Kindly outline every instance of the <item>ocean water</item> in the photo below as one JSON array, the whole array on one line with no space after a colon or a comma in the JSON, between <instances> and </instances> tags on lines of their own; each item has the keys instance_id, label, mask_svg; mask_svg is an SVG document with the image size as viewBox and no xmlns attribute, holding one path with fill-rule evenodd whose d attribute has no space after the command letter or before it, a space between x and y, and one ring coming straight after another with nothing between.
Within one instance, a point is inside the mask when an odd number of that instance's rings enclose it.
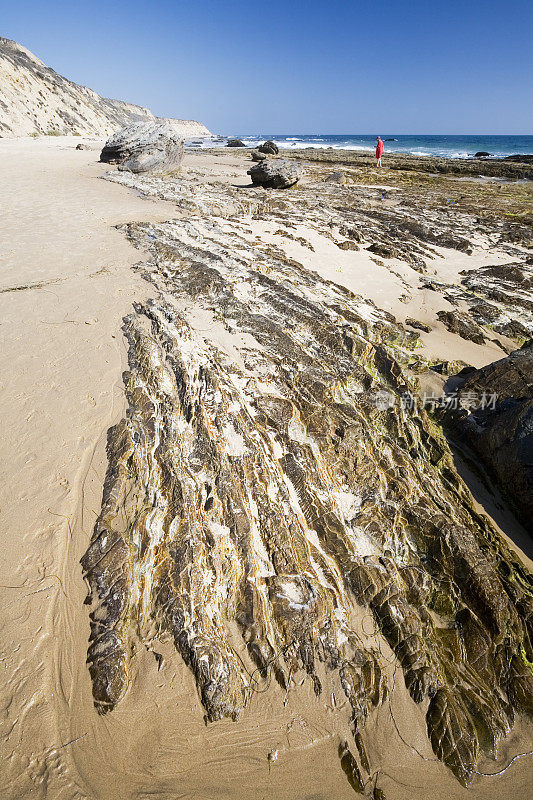
<instances>
[{"instance_id":1,"label":"ocean water","mask_svg":"<svg viewBox=\"0 0 533 800\"><path fill-rule=\"evenodd\" d=\"M477 151L485 151L498 158L514 154L533 154L533 135L399 135L381 133L386 153L401 153L417 155L438 156L449 158L472 158ZM301 149L310 147L321 148L351 149L375 151L376 135L282 134L263 133L259 134L237 136L248 146L253 147L268 139L275 141L281 149ZM225 146L227 137L215 137L215 141L211 140L197 141L196 146Z\"/></svg>"}]
</instances>

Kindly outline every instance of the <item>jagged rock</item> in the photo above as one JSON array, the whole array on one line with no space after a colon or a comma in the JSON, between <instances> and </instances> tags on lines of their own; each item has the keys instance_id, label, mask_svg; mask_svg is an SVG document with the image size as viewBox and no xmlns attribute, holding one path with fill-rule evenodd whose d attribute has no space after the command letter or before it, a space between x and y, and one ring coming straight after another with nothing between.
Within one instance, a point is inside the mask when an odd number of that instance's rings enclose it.
<instances>
[{"instance_id":1,"label":"jagged rock","mask_svg":"<svg viewBox=\"0 0 533 800\"><path fill-rule=\"evenodd\" d=\"M247 172L251 177L253 184L261 186L265 188L288 188L296 184L303 174L303 169L299 164L289 160L276 160L272 161L268 159L250 168Z\"/></svg>"},{"instance_id":2,"label":"jagged rock","mask_svg":"<svg viewBox=\"0 0 533 800\"><path fill-rule=\"evenodd\" d=\"M178 168L183 158L184 141L164 119L159 121L134 123L123 128L107 141L100 155L100 161L114 164L118 164L119 169L135 173L152 172L167 172Z\"/></svg>"},{"instance_id":3,"label":"jagged rock","mask_svg":"<svg viewBox=\"0 0 533 800\"><path fill-rule=\"evenodd\" d=\"M485 336L480 328L466 312L461 312L455 311L439 311L436 316L445 326L449 331L460 336L461 338L472 341L478 344L483 344L485 340Z\"/></svg>"},{"instance_id":4,"label":"jagged rock","mask_svg":"<svg viewBox=\"0 0 533 800\"><path fill-rule=\"evenodd\" d=\"M348 238L352 239L360 244L363 240L363 237L361 233L357 228L341 225L339 228L339 234Z\"/></svg>"},{"instance_id":5,"label":"jagged rock","mask_svg":"<svg viewBox=\"0 0 533 800\"><path fill-rule=\"evenodd\" d=\"M525 527L533 534L533 344L511 353L508 357L479 369L468 376L458 393L461 400L467 407L471 403L472 407L463 411L455 424L474 450L480 455L492 476L496 479L508 497Z\"/></svg>"},{"instance_id":6,"label":"jagged rock","mask_svg":"<svg viewBox=\"0 0 533 800\"><path fill-rule=\"evenodd\" d=\"M89 150L91 149L89 145L82 143L78 143L75 149L78 150Z\"/></svg>"},{"instance_id":7,"label":"jagged rock","mask_svg":"<svg viewBox=\"0 0 533 800\"><path fill-rule=\"evenodd\" d=\"M432 327L420 321L410 317L407 317L405 321L406 325L408 325L413 328L419 330L426 332L430 332Z\"/></svg>"},{"instance_id":8,"label":"jagged rock","mask_svg":"<svg viewBox=\"0 0 533 800\"><path fill-rule=\"evenodd\" d=\"M479 151L475 153L474 157L477 158L482 158L489 157L491 154L485 151Z\"/></svg>"},{"instance_id":9,"label":"jagged rock","mask_svg":"<svg viewBox=\"0 0 533 800\"><path fill-rule=\"evenodd\" d=\"M243 140L237 139L229 139L226 146L228 147L235 148L240 147L238 148L246 147L245 143L241 141Z\"/></svg>"},{"instance_id":10,"label":"jagged rock","mask_svg":"<svg viewBox=\"0 0 533 800\"><path fill-rule=\"evenodd\" d=\"M360 249L358 244L354 241L349 239L341 242L337 243L338 249L347 250L357 251Z\"/></svg>"},{"instance_id":11,"label":"jagged rock","mask_svg":"<svg viewBox=\"0 0 533 800\"><path fill-rule=\"evenodd\" d=\"M275 142L268 140L259 146L257 149L260 153L264 153L270 155L275 155L279 154L279 148Z\"/></svg>"},{"instance_id":12,"label":"jagged rock","mask_svg":"<svg viewBox=\"0 0 533 800\"><path fill-rule=\"evenodd\" d=\"M356 793L364 794L364 783L356 760L350 750L347 742L345 742L339 746L339 754L341 761L341 766L346 775L349 783Z\"/></svg>"},{"instance_id":13,"label":"jagged rock","mask_svg":"<svg viewBox=\"0 0 533 800\"><path fill-rule=\"evenodd\" d=\"M432 371L442 375L453 376L460 374L465 376L476 369L462 360L450 360L448 361L441 361L430 364L430 368Z\"/></svg>"},{"instance_id":14,"label":"jagged rock","mask_svg":"<svg viewBox=\"0 0 533 800\"><path fill-rule=\"evenodd\" d=\"M473 765L478 757L478 744L474 727L463 706L457 703L453 695L445 689L440 689L430 702L426 716L429 735L434 751L439 758L445 762L464 786L468 787L473 777Z\"/></svg>"},{"instance_id":15,"label":"jagged rock","mask_svg":"<svg viewBox=\"0 0 533 800\"><path fill-rule=\"evenodd\" d=\"M251 155L252 160L255 162L260 162L264 160L268 157L266 153L260 152L257 150L252 150Z\"/></svg>"},{"instance_id":16,"label":"jagged rock","mask_svg":"<svg viewBox=\"0 0 533 800\"><path fill-rule=\"evenodd\" d=\"M515 340L519 346L525 343L530 337L533 330L533 270L527 259L523 262L515 262L482 266L460 272L461 284L447 284L427 278L422 281L426 288L441 292L448 301L454 305L465 304L469 305L469 311L442 312L444 325L461 328L465 338L469 338L472 332L480 338L480 334L489 335L492 330Z\"/></svg>"},{"instance_id":17,"label":"jagged rock","mask_svg":"<svg viewBox=\"0 0 533 800\"><path fill-rule=\"evenodd\" d=\"M521 345L530 337L533 327L533 268L527 263L515 262L504 264L482 266L472 270L466 270L461 272L465 277L461 279L461 284L472 293L472 299L465 294L464 299L470 301L470 314L475 322L488 326L499 333L514 339Z\"/></svg>"},{"instance_id":18,"label":"jagged rock","mask_svg":"<svg viewBox=\"0 0 533 800\"><path fill-rule=\"evenodd\" d=\"M379 256L383 258L391 258L398 257L398 251L394 248L388 245L378 243L374 243L365 249L369 252Z\"/></svg>"}]
</instances>

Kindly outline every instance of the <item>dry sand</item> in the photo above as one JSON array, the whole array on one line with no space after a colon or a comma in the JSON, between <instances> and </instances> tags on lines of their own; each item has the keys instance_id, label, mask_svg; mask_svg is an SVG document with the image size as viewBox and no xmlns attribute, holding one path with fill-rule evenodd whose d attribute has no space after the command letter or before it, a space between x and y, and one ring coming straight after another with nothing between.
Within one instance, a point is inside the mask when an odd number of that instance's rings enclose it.
<instances>
[{"instance_id":1,"label":"dry sand","mask_svg":"<svg viewBox=\"0 0 533 800\"><path fill-rule=\"evenodd\" d=\"M126 362L120 326L133 301L154 291L130 267L142 257L113 226L130 220L165 220L177 215L171 203L142 199L126 188L97 179L107 168L96 162L98 144L87 152L73 149L80 139L0 140L0 173L2 177L0 274L2 431L0 480L2 686L0 695L3 774L0 795L7 800L26 798L111 800L199 798L346 800L355 796L338 764L337 747L350 731L342 729L335 708L346 701L326 690L318 702L307 684L292 687L287 696L277 685L264 692L262 682L242 720L205 724L192 675L169 642L153 646L166 659L160 672L154 654L142 647L137 654L131 688L115 712L100 718L93 708L89 674L85 662L89 625L79 559L85 550L100 503L105 465L105 431L125 412L121 374ZM443 764L435 760L426 736L423 712L414 707L398 677L391 697L368 722L364 735L373 737L373 770L380 770L379 782L389 800L408 798L503 798L526 793L532 769L526 757L517 761L500 777L479 777L471 790L462 789ZM434 293L413 289L410 305L397 302L403 283L359 253L317 249L305 262L328 278L346 284L404 319L408 315L434 322ZM477 346L441 329L422 337L427 352L444 359L460 358L478 366L503 356L495 345ZM185 168L229 182L238 182L239 167L229 154L220 159L196 154L186 159ZM485 762L479 770L496 773L517 753L529 748L519 723L501 748L498 762ZM467 256L445 254L431 266L448 279L457 274ZM253 235L273 236L266 223L253 223ZM290 256L299 244L282 243Z\"/></svg>"}]
</instances>

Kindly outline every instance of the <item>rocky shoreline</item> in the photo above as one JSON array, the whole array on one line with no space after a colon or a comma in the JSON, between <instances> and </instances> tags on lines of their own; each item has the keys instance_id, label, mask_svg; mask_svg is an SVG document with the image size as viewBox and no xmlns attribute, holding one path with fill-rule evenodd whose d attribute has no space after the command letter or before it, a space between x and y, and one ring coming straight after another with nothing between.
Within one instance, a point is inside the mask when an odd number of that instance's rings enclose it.
<instances>
[{"instance_id":1,"label":"rocky shoreline","mask_svg":"<svg viewBox=\"0 0 533 800\"><path fill-rule=\"evenodd\" d=\"M385 150L383 162L385 168L395 170L406 170L471 177L482 176L505 178L512 180L533 180L532 155L519 155L499 159L493 158L463 159L388 153ZM366 167L375 166L374 154L361 150L349 150L330 148L310 148L280 150L280 155L285 158L358 167ZM252 148L245 148L249 153Z\"/></svg>"},{"instance_id":2,"label":"rocky shoreline","mask_svg":"<svg viewBox=\"0 0 533 800\"><path fill-rule=\"evenodd\" d=\"M82 564L90 587L91 635L88 655L95 705L101 714L114 710L129 689L133 641L171 640L194 675L207 721L244 718L255 689L241 651L265 681L273 677L288 695L296 675L311 686L319 704L330 693L347 698L348 710L337 716L352 732L338 747L342 768L356 792L385 797L373 768L374 746L365 725L393 690L382 647L402 675L410 704L423 710L427 736L435 755L465 788L478 781L479 758L495 756L519 715L532 713L533 593L527 569L486 515L480 514L458 473L435 411L421 404L423 381L432 375L452 375L471 363L431 358L423 346L441 329L470 352L489 346L504 356L531 337L530 206L518 219L504 222L508 207L520 206L524 185L511 184L510 195L496 193L486 214L485 198L461 186L463 205L449 202L449 176L420 175L419 159L369 173L367 160L321 151L319 159L300 152L301 169L291 189L270 189L246 184L247 153L214 154L206 171L204 153L193 153L183 174L134 174L126 169L108 174L106 179L175 204L175 217L166 223L125 225L128 240L150 256L137 266L153 291L124 320L129 365L124 377L128 413L108 434L108 465L101 510ZM404 321L355 288L358 269L374 269L403 286ZM432 264L453 251L463 259L493 256L496 263L446 279L433 275ZM406 314L416 293L444 307L423 322ZM320 270L330 254L355 270L353 284ZM368 642L351 608L374 619L375 639ZM331 163L352 171L331 180ZM232 166L228 173L216 173L216 159Z\"/></svg>"},{"instance_id":3,"label":"rocky shoreline","mask_svg":"<svg viewBox=\"0 0 533 800\"><path fill-rule=\"evenodd\" d=\"M383 165L392 170L409 170L440 174L444 174L464 176L484 176L508 178L512 180L526 179L533 180L533 167L530 162L513 162L506 159L456 159L427 156L403 155L384 153ZM311 148L291 152L291 157L313 161L360 166L375 166L375 160L372 154L362 151L315 150Z\"/></svg>"}]
</instances>

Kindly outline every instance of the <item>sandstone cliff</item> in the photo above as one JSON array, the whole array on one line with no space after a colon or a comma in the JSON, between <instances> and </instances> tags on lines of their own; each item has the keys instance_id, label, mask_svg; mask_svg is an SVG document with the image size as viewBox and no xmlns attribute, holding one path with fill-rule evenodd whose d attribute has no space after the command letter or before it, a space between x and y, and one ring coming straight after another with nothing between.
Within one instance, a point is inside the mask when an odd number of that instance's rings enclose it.
<instances>
[{"instance_id":1,"label":"sandstone cliff","mask_svg":"<svg viewBox=\"0 0 533 800\"><path fill-rule=\"evenodd\" d=\"M73 83L48 67L26 48L11 40L0 37L0 136L9 137L42 134L73 134L107 136L123 125L133 121L154 118L152 112L145 108L122 101L104 98L89 88ZM170 120L180 134L186 137L210 135L208 129L198 122L187 120Z\"/></svg>"}]
</instances>

